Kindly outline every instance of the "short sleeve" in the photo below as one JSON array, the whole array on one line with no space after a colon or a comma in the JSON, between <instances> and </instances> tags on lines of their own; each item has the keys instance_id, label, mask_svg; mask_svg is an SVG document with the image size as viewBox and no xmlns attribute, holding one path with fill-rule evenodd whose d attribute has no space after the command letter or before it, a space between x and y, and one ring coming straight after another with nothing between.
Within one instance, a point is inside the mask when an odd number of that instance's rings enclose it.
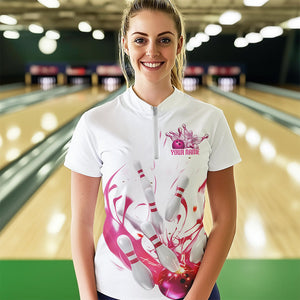
<instances>
[{"instance_id":1,"label":"short sleeve","mask_svg":"<svg viewBox=\"0 0 300 300\"><path fill-rule=\"evenodd\" d=\"M71 170L84 175L92 177L100 177L102 176L101 172L102 162L100 158L99 151L97 145L97 141L95 135L91 131L87 124L86 115L85 113L79 121L77 125L73 134L67 154L65 160L64 165Z\"/></svg>"},{"instance_id":2,"label":"short sleeve","mask_svg":"<svg viewBox=\"0 0 300 300\"><path fill-rule=\"evenodd\" d=\"M240 155L236 146L226 119L222 111L219 111L219 116L211 142L211 152L209 162L209 171L216 171L224 169L229 167L241 161Z\"/></svg>"}]
</instances>

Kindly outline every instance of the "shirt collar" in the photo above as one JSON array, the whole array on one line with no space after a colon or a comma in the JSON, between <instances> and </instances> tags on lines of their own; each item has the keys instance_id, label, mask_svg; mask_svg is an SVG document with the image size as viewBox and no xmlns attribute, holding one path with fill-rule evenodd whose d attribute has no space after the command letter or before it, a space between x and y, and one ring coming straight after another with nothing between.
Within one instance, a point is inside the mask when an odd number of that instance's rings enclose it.
<instances>
[{"instance_id":1,"label":"shirt collar","mask_svg":"<svg viewBox=\"0 0 300 300\"><path fill-rule=\"evenodd\" d=\"M127 91L125 94L124 104L133 110L140 113L145 116L151 115L152 117L153 113L153 106L143 100L139 97L138 97L131 86ZM180 101L183 98L178 95L182 92L178 90L178 89L174 87L174 89L173 93L161 102L157 107L157 111L159 115L161 115L165 113L170 111L178 106Z\"/></svg>"}]
</instances>

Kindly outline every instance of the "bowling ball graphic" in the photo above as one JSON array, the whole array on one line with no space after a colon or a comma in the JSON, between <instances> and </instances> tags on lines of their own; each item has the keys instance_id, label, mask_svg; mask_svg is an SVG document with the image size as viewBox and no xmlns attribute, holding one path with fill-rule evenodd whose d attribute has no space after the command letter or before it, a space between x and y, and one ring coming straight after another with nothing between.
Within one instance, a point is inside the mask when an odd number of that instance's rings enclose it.
<instances>
[{"instance_id":1,"label":"bowling ball graphic","mask_svg":"<svg viewBox=\"0 0 300 300\"><path fill-rule=\"evenodd\" d=\"M183 141L179 139L177 139L173 141L172 146L173 149L184 149L185 147L185 145Z\"/></svg>"},{"instance_id":2,"label":"bowling ball graphic","mask_svg":"<svg viewBox=\"0 0 300 300\"><path fill-rule=\"evenodd\" d=\"M196 273L193 269L186 265L187 266L181 266L180 270L174 273L164 268L159 275L158 285L160 290L162 294L171 299L179 299L185 297L193 282L195 277Z\"/></svg>"}]
</instances>

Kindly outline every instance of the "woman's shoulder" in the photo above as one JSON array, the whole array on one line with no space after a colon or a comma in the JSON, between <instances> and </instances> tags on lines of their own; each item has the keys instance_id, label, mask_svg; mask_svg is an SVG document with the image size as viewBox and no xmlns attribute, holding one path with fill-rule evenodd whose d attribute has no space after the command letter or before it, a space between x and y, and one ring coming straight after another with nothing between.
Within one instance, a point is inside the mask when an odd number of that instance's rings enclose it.
<instances>
[{"instance_id":1,"label":"woman's shoulder","mask_svg":"<svg viewBox=\"0 0 300 300\"><path fill-rule=\"evenodd\" d=\"M118 107L120 104L122 100L128 91L126 90L127 91L123 92L115 97L106 101L104 98L103 103L99 102L99 105L88 110L84 112L82 117L86 119L87 120L91 120L97 119L97 120L109 117L111 118L114 113L118 112Z\"/></svg>"},{"instance_id":2,"label":"woman's shoulder","mask_svg":"<svg viewBox=\"0 0 300 300\"><path fill-rule=\"evenodd\" d=\"M184 102L188 104L187 107L188 109L195 110L199 110L204 111L208 113L217 114L221 114L222 112L222 110L214 105L207 102L201 96L198 98L197 96L197 98L185 92L178 90L178 96L181 97Z\"/></svg>"}]
</instances>

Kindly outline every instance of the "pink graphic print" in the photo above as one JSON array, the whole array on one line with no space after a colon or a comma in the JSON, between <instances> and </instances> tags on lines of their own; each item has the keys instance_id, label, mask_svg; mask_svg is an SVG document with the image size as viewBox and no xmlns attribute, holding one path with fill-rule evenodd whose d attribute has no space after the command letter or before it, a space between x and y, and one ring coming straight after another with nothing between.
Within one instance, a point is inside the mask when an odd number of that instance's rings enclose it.
<instances>
[{"instance_id":1,"label":"pink graphic print","mask_svg":"<svg viewBox=\"0 0 300 300\"><path fill-rule=\"evenodd\" d=\"M184 207L183 213L178 213L172 221L176 225L174 231L170 233L165 230L161 219L158 214L155 204L155 196L150 183L146 177L140 163L135 166L145 194L145 201L144 205L148 206L149 212L149 216L147 222L141 222L131 217L128 213L128 208L133 206L133 200L123 194L115 195L118 190L118 186L114 183L117 179L118 174L122 168L115 172L109 180L104 189L104 196L106 204L106 219L104 224L103 233L106 242L111 252L123 262L125 267L131 270L133 276L137 283L145 289L151 289L157 284L162 294L171 299L178 299L184 297L191 286L200 265L200 261L195 262L191 257L191 253L201 234L203 240L203 214L190 229L183 229L186 222L188 211L188 206L183 194L180 195L180 204ZM137 231L138 239L130 233L125 225L125 220L129 221ZM153 244L153 249L149 254L149 250L145 250L142 241L144 237ZM124 209L118 211L117 207L119 201L125 202ZM197 190L199 194L204 192L206 181ZM178 199L178 189L176 192Z\"/></svg>"},{"instance_id":2,"label":"pink graphic print","mask_svg":"<svg viewBox=\"0 0 300 300\"><path fill-rule=\"evenodd\" d=\"M186 124L182 124L182 128L180 127L178 128L178 132L174 132L170 131L171 132L166 133L166 136L170 138L172 141L172 148L175 149L186 149L184 148L198 149L200 144L203 140L208 138L208 134L206 134L202 137L198 137L198 136L194 134L192 130L189 131L186 126Z\"/></svg>"}]
</instances>

